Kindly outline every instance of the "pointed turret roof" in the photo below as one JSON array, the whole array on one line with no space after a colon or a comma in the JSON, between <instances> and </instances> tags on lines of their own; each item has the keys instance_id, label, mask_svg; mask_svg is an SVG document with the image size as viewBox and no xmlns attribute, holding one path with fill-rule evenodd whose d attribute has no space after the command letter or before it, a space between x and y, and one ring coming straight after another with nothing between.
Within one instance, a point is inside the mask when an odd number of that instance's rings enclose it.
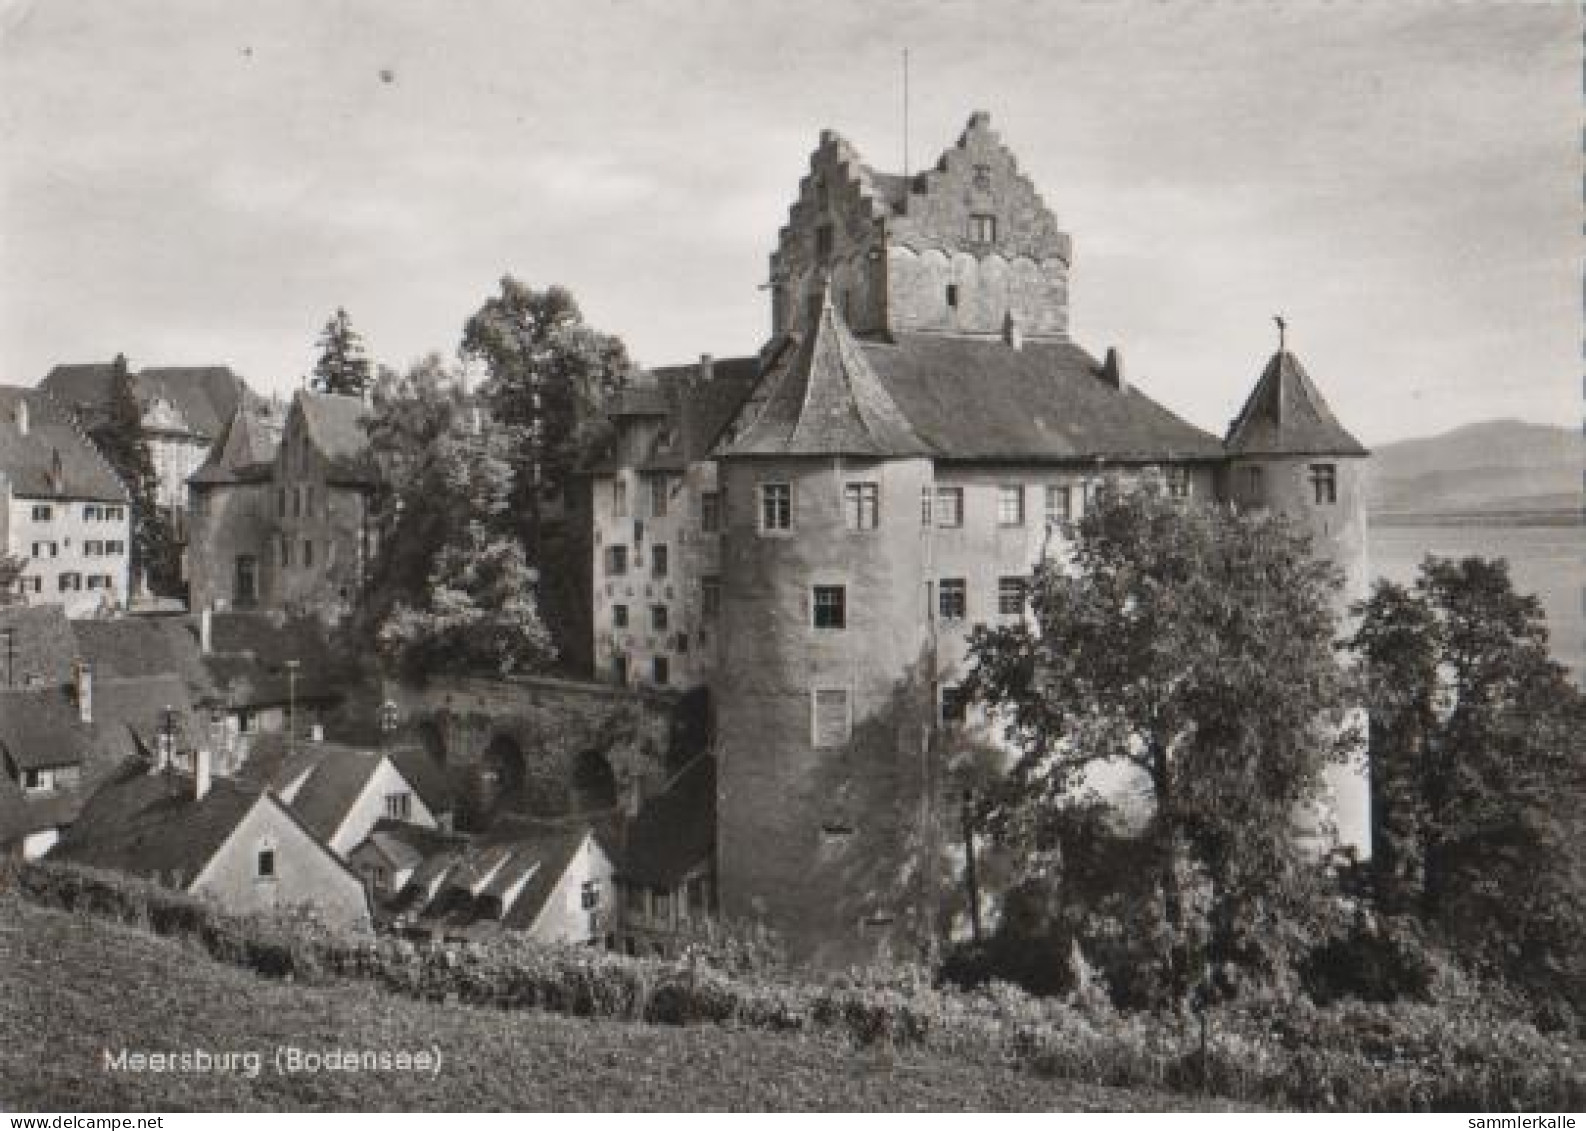
<instances>
[{"instance_id":1,"label":"pointed turret roof","mask_svg":"<svg viewBox=\"0 0 1586 1131\"><path fill-rule=\"evenodd\" d=\"M781 356L773 361L742 408L718 455L811 455L904 456L932 454L932 449L916 432L876 374L859 345L832 306L829 291L821 296L821 309L794 348L783 348Z\"/></svg>"},{"instance_id":2,"label":"pointed turret roof","mask_svg":"<svg viewBox=\"0 0 1586 1131\"><path fill-rule=\"evenodd\" d=\"M1224 445L1231 455L1313 455L1366 456L1370 454L1338 421L1294 353L1282 349L1271 358L1241 412L1231 425Z\"/></svg>"},{"instance_id":3,"label":"pointed turret roof","mask_svg":"<svg viewBox=\"0 0 1586 1131\"><path fill-rule=\"evenodd\" d=\"M203 465L189 478L189 482L199 484L230 483L267 476L280 441L280 426L264 418L256 407L240 403L226 424L220 436L212 447Z\"/></svg>"}]
</instances>

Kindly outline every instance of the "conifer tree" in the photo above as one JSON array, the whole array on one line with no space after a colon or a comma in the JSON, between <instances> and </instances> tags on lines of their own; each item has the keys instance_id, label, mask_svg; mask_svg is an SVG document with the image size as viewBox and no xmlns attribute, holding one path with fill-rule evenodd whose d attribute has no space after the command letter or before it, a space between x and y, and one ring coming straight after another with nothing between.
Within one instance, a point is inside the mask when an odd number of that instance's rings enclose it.
<instances>
[{"instance_id":1,"label":"conifer tree","mask_svg":"<svg viewBox=\"0 0 1586 1131\"><path fill-rule=\"evenodd\" d=\"M361 338L352 327L346 309L338 307L336 313L326 324L318 340L321 353L315 365L312 387L321 392L362 397L372 382L372 368Z\"/></svg>"}]
</instances>

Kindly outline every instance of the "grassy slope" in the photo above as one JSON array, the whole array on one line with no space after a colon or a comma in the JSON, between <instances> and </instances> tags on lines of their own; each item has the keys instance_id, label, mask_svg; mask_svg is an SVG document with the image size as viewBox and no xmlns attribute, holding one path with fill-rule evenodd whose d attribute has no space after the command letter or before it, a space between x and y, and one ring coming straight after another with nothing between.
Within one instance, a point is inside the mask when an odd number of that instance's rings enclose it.
<instances>
[{"instance_id":1,"label":"grassy slope","mask_svg":"<svg viewBox=\"0 0 1586 1131\"><path fill-rule=\"evenodd\" d=\"M271 982L209 960L187 946L121 926L44 909L0 895L0 1110L382 1109L413 1110L749 1109L924 1110L977 1109L1159 1110L1200 1106L1188 1097L1154 1095L1044 1079L1004 1067L888 1050L861 1050L839 1041L710 1027L671 1028L418 1003L351 982L314 987ZM101 1050L259 1049L267 1060L278 1043L310 1048L414 1049L440 1046L445 1063L438 1077L397 1074L280 1077L267 1066L256 1080L227 1075L139 1076L103 1071Z\"/></svg>"}]
</instances>

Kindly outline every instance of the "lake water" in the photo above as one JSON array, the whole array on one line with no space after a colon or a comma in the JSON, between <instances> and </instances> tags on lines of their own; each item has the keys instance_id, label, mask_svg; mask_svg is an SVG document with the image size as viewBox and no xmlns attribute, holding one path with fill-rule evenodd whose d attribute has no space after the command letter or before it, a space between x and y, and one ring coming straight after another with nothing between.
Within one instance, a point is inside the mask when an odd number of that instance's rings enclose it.
<instances>
[{"instance_id":1,"label":"lake water","mask_svg":"<svg viewBox=\"0 0 1586 1131\"><path fill-rule=\"evenodd\" d=\"M1586 526L1459 525L1426 525L1374 525L1369 532L1372 573L1403 584L1415 580L1421 560L1428 554L1454 558L1475 557L1508 559L1515 590L1539 596L1545 609L1554 655L1573 670L1577 682L1586 685Z\"/></svg>"}]
</instances>

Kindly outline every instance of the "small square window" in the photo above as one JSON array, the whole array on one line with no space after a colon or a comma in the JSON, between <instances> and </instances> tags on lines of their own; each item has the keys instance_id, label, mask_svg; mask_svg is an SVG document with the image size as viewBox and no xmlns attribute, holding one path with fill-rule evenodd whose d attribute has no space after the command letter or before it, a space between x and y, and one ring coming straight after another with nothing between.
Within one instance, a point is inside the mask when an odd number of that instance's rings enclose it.
<instances>
[{"instance_id":1,"label":"small square window","mask_svg":"<svg viewBox=\"0 0 1586 1131\"><path fill-rule=\"evenodd\" d=\"M959 287L957 283L946 285L946 303L949 308L957 309L959 303Z\"/></svg>"},{"instance_id":2,"label":"small square window","mask_svg":"<svg viewBox=\"0 0 1586 1131\"><path fill-rule=\"evenodd\" d=\"M52 506L43 504L34 504L31 512L33 521L50 521L53 515Z\"/></svg>"},{"instance_id":3,"label":"small square window","mask_svg":"<svg viewBox=\"0 0 1586 1131\"><path fill-rule=\"evenodd\" d=\"M943 686L941 690L941 720L944 725L955 725L964 723L967 716L967 697L962 688L955 686Z\"/></svg>"},{"instance_id":4,"label":"small square window","mask_svg":"<svg viewBox=\"0 0 1586 1131\"><path fill-rule=\"evenodd\" d=\"M666 685L669 681L669 658L664 656L655 656L652 661L652 682L658 685Z\"/></svg>"},{"instance_id":5,"label":"small square window","mask_svg":"<svg viewBox=\"0 0 1586 1131\"><path fill-rule=\"evenodd\" d=\"M606 574L613 576L626 575L628 568L628 547L620 545L607 546L606 555Z\"/></svg>"},{"instance_id":6,"label":"small square window","mask_svg":"<svg viewBox=\"0 0 1586 1131\"><path fill-rule=\"evenodd\" d=\"M998 523L1003 526L1024 526L1024 488L1020 485L1003 485L998 487Z\"/></svg>"},{"instance_id":7,"label":"small square window","mask_svg":"<svg viewBox=\"0 0 1586 1131\"><path fill-rule=\"evenodd\" d=\"M1171 467L1166 470L1165 478L1169 497L1175 499L1188 499L1191 494L1191 479L1187 469L1180 467Z\"/></svg>"},{"instance_id":8,"label":"small square window","mask_svg":"<svg viewBox=\"0 0 1586 1131\"><path fill-rule=\"evenodd\" d=\"M667 631L669 623L669 611L667 605L652 605L651 610L651 625L652 631L659 633Z\"/></svg>"},{"instance_id":9,"label":"small square window","mask_svg":"<svg viewBox=\"0 0 1586 1131\"><path fill-rule=\"evenodd\" d=\"M1312 464L1310 468L1310 478L1313 488L1314 498L1316 505L1332 505L1337 503L1337 487L1336 464Z\"/></svg>"},{"instance_id":10,"label":"small square window","mask_svg":"<svg viewBox=\"0 0 1586 1131\"><path fill-rule=\"evenodd\" d=\"M1045 505L1046 521L1048 525L1073 520L1073 492L1069 485L1048 485L1045 494Z\"/></svg>"},{"instance_id":11,"label":"small square window","mask_svg":"<svg viewBox=\"0 0 1586 1131\"><path fill-rule=\"evenodd\" d=\"M583 911L593 911L598 909L600 905L601 887L599 879L593 879L582 882L580 893L580 906Z\"/></svg>"},{"instance_id":12,"label":"small square window","mask_svg":"<svg viewBox=\"0 0 1586 1131\"><path fill-rule=\"evenodd\" d=\"M844 486L844 501L845 523L849 530L872 530L878 526L878 510L879 488L877 483L851 483Z\"/></svg>"},{"instance_id":13,"label":"small square window","mask_svg":"<svg viewBox=\"0 0 1586 1131\"><path fill-rule=\"evenodd\" d=\"M707 620L714 620L719 616L721 605L721 582L719 577L715 576L701 578L701 613L703 618Z\"/></svg>"},{"instance_id":14,"label":"small square window","mask_svg":"<svg viewBox=\"0 0 1586 1131\"><path fill-rule=\"evenodd\" d=\"M959 487L937 487L935 498L935 520L938 527L954 528L962 526L964 517L963 498L963 489Z\"/></svg>"},{"instance_id":15,"label":"small square window","mask_svg":"<svg viewBox=\"0 0 1586 1131\"><path fill-rule=\"evenodd\" d=\"M818 629L842 629L846 627L846 594L844 586L815 586L813 590L813 626Z\"/></svg>"},{"instance_id":16,"label":"small square window","mask_svg":"<svg viewBox=\"0 0 1586 1131\"><path fill-rule=\"evenodd\" d=\"M669 551L667 546L663 544L655 544L651 549L652 577L663 578L668 575L669 561Z\"/></svg>"},{"instance_id":17,"label":"small square window","mask_svg":"<svg viewBox=\"0 0 1586 1131\"><path fill-rule=\"evenodd\" d=\"M1001 577L998 584L998 614L1015 616L1023 614L1026 597L1026 583L1023 577Z\"/></svg>"},{"instance_id":18,"label":"small square window","mask_svg":"<svg viewBox=\"0 0 1586 1131\"><path fill-rule=\"evenodd\" d=\"M994 215L986 214L972 214L969 221L969 240L974 243L985 244L995 243L997 238L997 219Z\"/></svg>"},{"instance_id":19,"label":"small square window","mask_svg":"<svg viewBox=\"0 0 1586 1131\"><path fill-rule=\"evenodd\" d=\"M792 504L791 485L786 483L770 483L761 485L761 527L763 531L786 531L792 529Z\"/></svg>"},{"instance_id":20,"label":"small square window","mask_svg":"<svg viewBox=\"0 0 1586 1131\"><path fill-rule=\"evenodd\" d=\"M964 579L944 579L938 582L938 610L940 618L944 620L963 620L967 614L967 598L966 583Z\"/></svg>"},{"instance_id":21,"label":"small square window","mask_svg":"<svg viewBox=\"0 0 1586 1131\"><path fill-rule=\"evenodd\" d=\"M411 794L406 791L401 791L385 795L385 817L392 819L405 821L411 818Z\"/></svg>"},{"instance_id":22,"label":"small square window","mask_svg":"<svg viewBox=\"0 0 1586 1131\"><path fill-rule=\"evenodd\" d=\"M625 604L615 604L612 608L612 623L615 628L625 628L629 625L628 606Z\"/></svg>"},{"instance_id":23,"label":"small square window","mask_svg":"<svg viewBox=\"0 0 1586 1131\"><path fill-rule=\"evenodd\" d=\"M256 875L260 878L273 878L276 874L276 861L274 849L265 848L258 851L256 861Z\"/></svg>"}]
</instances>

